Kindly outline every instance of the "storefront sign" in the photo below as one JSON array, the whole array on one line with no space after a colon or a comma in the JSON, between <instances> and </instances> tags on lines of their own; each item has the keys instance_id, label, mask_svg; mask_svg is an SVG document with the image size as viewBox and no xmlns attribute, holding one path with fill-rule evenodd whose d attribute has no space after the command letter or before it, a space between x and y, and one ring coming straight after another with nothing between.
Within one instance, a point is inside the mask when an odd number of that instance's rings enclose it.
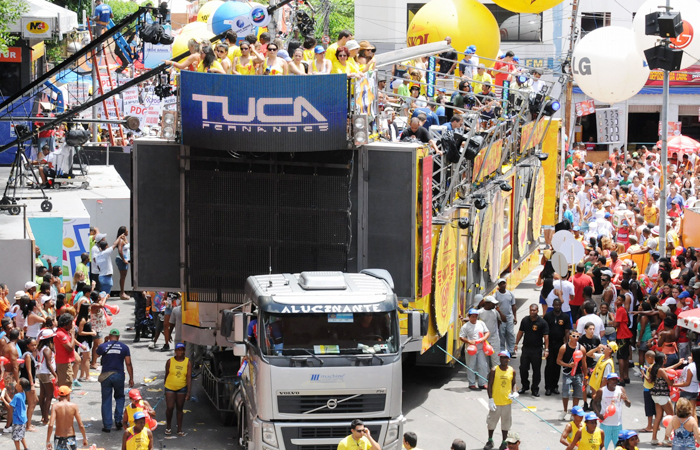
<instances>
[{"instance_id":1,"label":"storefront sign","mask_svg":"<svg viewBox=\"0 0 700 450\"><path fill-rule=\"evenodd\" d=\"M588 100L581 102L575 103L576 111L576 117L580 117L592 114L595 112L595 107L594 100L590 99L592 100Z\"/></svg>"},{"instance_id":2,"label":"storefront sign","mask_svg":"<svg viewBox=\"0 0 700 450\"><path fill-rule=\"evenodd\" d=\"M36 39L51 38L54 30L53 19L48 18L44 19L27 17L21 17L22 38L27 39Z\"/></svg>"},{"instance_id":3,"label":"storefront sign","mask_svg":"<svg viewBox=\"0 0 700 450\"><path fill-rule=\"evenodd\" d=\"M22 61L22 55L21 57L22 52L20 47L9 47L6 52L0 54L0 62L11 62L18 63Z\"/></svg>"},{"instance_id":4,"label":"storefront sign","mask_svg":"<svg viewBox=\"0 0 700 450\"><path fill-rule=\"evenodd\" d=\"M423 242L422 247L422 259L423 263L422 268L422 280L421 297L431 294L432 288L432 199L433 156L427 156L423 159L422 168L422 191L423 195L422 210L422 238Z\"/></svg>"},{"instance_id":5,"label":"storefront sign","mask_svg":"<svg viewBox=\"0 0 700 450\"><path fill-rule=\"evenodd\" d=\"M696 64L680 71L670 72L670 87L691 86L700 86L700 64ZM646 83L645 86L663 86L663 71L659 70L652 70Z\"/></svg>"},{"instance_id":6,"label":"storefront sign","mask_svg":"<svg viewBox=\"0 0 700 450\"><path fill-rule=\"evenodd\" d=\"M346 125L347 119L347 75L324 75L301 77L271 76L256 76L234 77L226 75L183 71L181 77L181 104L183 131L183 144L227 151L296 152L311 152L343 149L347 147Z\"/></svg>"}]
</instances>

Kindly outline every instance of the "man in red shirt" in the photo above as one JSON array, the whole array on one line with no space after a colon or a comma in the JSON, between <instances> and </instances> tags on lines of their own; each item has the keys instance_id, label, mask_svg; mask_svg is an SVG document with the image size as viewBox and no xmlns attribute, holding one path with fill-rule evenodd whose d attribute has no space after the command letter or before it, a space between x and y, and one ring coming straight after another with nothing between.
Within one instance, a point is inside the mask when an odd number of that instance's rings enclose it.
<instances>
[{"instance_id":1,"label":"man in red shirt","mask_svg":"<svg viewBox=\"0 0 700 450\"><path fill-rule=\"evenodd\" d=\"M63 313L58 319L56 334L54 338L55 352L56 372L58 376L57 385L62 386L72 387L73 379L73 375L72 364L75 360L74 346L76 343L72 334L74 317L68 313Z\"/></svg>"},{"instance_id":2,"label":"man in red shirt","mask_svg":"<svg viewBox=\"0 0 700 450\"><path fill-rule=\"evenodd\" d=\"M610 266L611 271L612 271L614 275L615 273L622 270L622 262L618 257L618 253L615 251L611 251L610 254L611 261Z\"/></svg>"},{"instance_id":3,"label":"man in red shirt","mask_svg":"<svg viewBox=\"0 0 700 450\"><path fill-rule=\"evenodd\" d=\"M620 371L619 372L621 379L621 384L625 383L629 383L629 360L631 349L631 339L633 336L629 328L629 316L628 312L625 308L624 295L619 295L616 301L617 310L615 316L615 322L617 325L617 334L616 341L618 345L618 363Z\"/></svg>"},{"instance_id":4,"label":"man in red shirt","mask_svg":"<svg viewBox=\"0 0 700 450\"><path fill-rule=\"evenodd\" d=\"M514 56L515 56L513 51L507 51L503 59L495 62L494 67L492 71L492 77L494 78L494 82L498 87L503 87L505 81L515 69L515 65L512 61ZM500 95L500 89L498 89L497 95L501 96Z\"/></svg>"},{"instance_id":5,"label":"man in red shirt","mask_svg":"<svg viewBox=\"0 0 700 450\"><path fill-rule=\"evenodd\" d=\"M584 264L580 263L576 267L576 272L572 280L574 287L574 298L569 303L574 322L580 317L580 309L584 301L583 291L584 287L588 286L595 287L592 278L584 273Z\"/></svg>"}]
</instances>

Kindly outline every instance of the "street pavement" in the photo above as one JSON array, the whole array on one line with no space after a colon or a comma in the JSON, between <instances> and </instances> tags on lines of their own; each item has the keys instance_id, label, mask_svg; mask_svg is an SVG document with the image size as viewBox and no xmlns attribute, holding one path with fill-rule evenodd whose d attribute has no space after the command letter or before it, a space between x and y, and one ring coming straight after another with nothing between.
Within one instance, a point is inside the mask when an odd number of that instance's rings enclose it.
<instances>
[{"instance_id":1,"label":"street pavement","mask_svg":"<svg viewBox=\"0 0 700 450\"><path fill-rule=\"evenodd\" d=\"M157 420L161 423L154 432L154 449L234 449L234 428L222 426L219 416L211 404L201 386L200 377L193 381L192 401L186 402L183 426L188 435L184 437L164 436L165 404L163 389L165 362L173 355L173 351L163 352L148 349L148 340L133 344L134 331L126 331L126 326L133 326L134 300L123 301L112 297L108 303L121 306L121 314L114 316L113 328L119 329L122 335L120 339L130 347L134 374L135 387L139 388L144 398L148 400L157 412ZM79 406L82 419L86 427L89 445L96 444L97 448L121 450L122 432L112 428L111 434L102 432L100 383L95 381L82 383L82 387L74 389L71 400ZM33 418L38 431L26 433L26 441L30 450L45 448L47 427L40 425L40 411L37 405ZM15 448L9 432L0 436L0 449ZM91 376L96 379L100 369L91 371ZM76 436L79 437L78 444L83 443L76 425ZM175 414L173 414L173 431L175 435ZM159 339L159 347L164 343L162 335ZM126 388L127 394L129 389L127 384ZM151 382L145 382L154 378Z\"/></svg>"},{"instance_id":2,"label":"street pavement","mask_svg":"<svg viewBox=\"0 0 700 450\"><path fill-rule=\"evenodd\" d=\"M468 389L466 369L458 364L453 368L404 366L403 411L407 421L404 430L418 433L418 447L424 450L448 450L453 440L457 438L464 440L468 449L477 450L483 448L487 438L485 419L488 412L488 398L485 391L475 392ZM235 428L224 427L217 412L211 404L201 386L201 380L199 376L193 384L193 399L185 405L184 428L190 434L185 437L164 437L164 425L160 425L154 432L154 448L187 449L239 449L234 440ZM165 421L165 401L161 401L165 362L173 353L149 350L147 340L133 345L133 331L126 331L126 327L133 324L133 300L123 301L112 298L109 303L120 305L122 312L114 318L114 327L120 329L123 341L131 347L136 387L140 388L144 397L156 407L157 421ZM523 405L513 404L513 430L520 433L523 450L536 449L563 449L558 437L566 423L556 420L563 406L559 396L545 397L542 384L539 399L526 394L519 397ZM113 430L108 434L102 432L100 387L98 382L88 382L75 390L72 399L78 405L87 428L89 443L105 449L120 449L122 433ZM626 387L632 406L623 410L623 424L625 428L639 429L645 426L641 380L631 372L632 383ZM518 302L518 317L526 318L529 305L537 301L540 292L533 290L537 269L514 292ZM38 432L27 432L27 442L30 449L44 448L46 440L46 427L37 426ZM650 448L651 434L641 434L640 448ZM12 448L10 437L7 433L0 438L0 448ZM520 386L518 366L520 359L514 359L511 364L516 370ZM34 415L34 424L40 423L40 415L38 407ZM494 441L499 444L500 428L496 428ZM99 371L93 371L92 376L96 378Z\"/></svg>"}]
</instances>

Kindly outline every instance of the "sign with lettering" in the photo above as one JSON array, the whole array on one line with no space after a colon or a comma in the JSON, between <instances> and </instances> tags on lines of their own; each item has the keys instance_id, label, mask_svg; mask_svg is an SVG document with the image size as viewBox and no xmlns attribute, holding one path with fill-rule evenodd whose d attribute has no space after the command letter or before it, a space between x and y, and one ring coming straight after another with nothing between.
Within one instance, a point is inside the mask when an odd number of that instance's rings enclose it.
<instances>
[{"instance_id":1,"label":"sign with lettering","mask_svg":"<svg viewBox=\"0 0 700 450\"><path fill-rule=\"evenodd\" d=\"M547 125L547 121L541 118L539 122L535 123L534 121L528 123L522 126L521 130L520 147L520 153L540 145Z\"/></svg>"},{"instance_id":2,"label":"sign with lettering","mask_svg":"<svg viewBox=\"0 0 700 450\"><path fill-rule=\"evenodd\" d=\"M423 263L422 268L422 281L421 296L429 295L432 291L432 267L433 263L432 258L432 189L433 167L433 156L427 156L423 159L422 170L422 194L423 192L422 213L422 259Z\"/></svg>"},{"instance_id":3,"label":"sign with lettering","mask_svg":"<svg viewBox=\"0 0 700 450\"><path fill-rule=\"evenodd\" d=\"M474 161L474 165L472 177L472 182L479 182L500 168L500 164L502 157L503 140L501 139L492 143L490 147L479 152Z\"/></svg>"},{"instance_id":4,"label":"sign with lettering","mask_svg":"<svg viewBox=\"0 0 700 450\"><path fill-rule=\"evenodd\" d=\"M604 108L596 110L596 115L598 131L598 143L617 143L621 142L619 111L619 108Z\"/></svg>"},{"instance_id":5,"label":"sign with lettering","mask_svg":"<svg viewBox=\"0 0 700 450\"><path fill-rule=\"evenodd\" d=\"M18 63L22 61L21 51L21 47L8 47L7 51L3 53L0 53L0 62L14 62Z\"/></svg>"},{"instance_id":6,"label":"sign with lettering","mask_svg":"<svg viewBox=\"0 0 700 450\"><path fill-rule=\"evenodd\" d=\"M580 117L592 114L595 112L595 107L594 100L587 100L585 101L575 103L576 113L576 117Z\"/></svg>"},{"instance_id":7,"label":"sign with lettering","mask_svg":"<svg viewBox=\"0 0 700 450\"><path fill-rule=\"evenodd\" d=\"M55 19L45 19L30 17L22 17L21 20L22 38L27 39L36 39L51 38L54 30L53 24Z\"/></svg>"},{"instance_id":8,"label":"sign with lettering","mask_svg":"<svg viewBox=\"0 0 700 450\"><path fill-rule=\"evenodd\" d=\"M682 122L668 122L668 126L667 133L669 138L675 137L681 135ZM658 132L658 136L661 137L662 131L662 123L663 122L659 121Z\"/></svg>"}]
</instances>

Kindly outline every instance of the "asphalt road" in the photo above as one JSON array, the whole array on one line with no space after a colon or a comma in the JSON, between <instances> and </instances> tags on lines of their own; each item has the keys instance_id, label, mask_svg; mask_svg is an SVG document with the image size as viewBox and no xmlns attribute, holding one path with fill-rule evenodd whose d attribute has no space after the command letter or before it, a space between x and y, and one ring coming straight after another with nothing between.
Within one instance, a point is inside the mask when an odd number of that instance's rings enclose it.
<instances>
[{"instance_id":1,"label":"asphalt road","mask_svg":"<svg viewBox=\"0 0 700 450\"><path fill-rule=\"evenodd\" d=\"M487 434L485 419L487 412L488 399L485 392L473 392L468 389L466 370L460 366L453 368L414 367L409 366L404 369L403 398L403 410L407 420L405 430L416 432L419 439L418 446L424 450L448 450L453 439L458 438L465 440L468 449L481 449L486 442ZM236 429L222 426L219 416L202 389L199 377L194 383L193 400L185 405L184 425L189 436L165 439L162 424L155 432L155 448L186 449L200 448L213 449L239 449L233 438ZM513 430L521 433L522 449L562 449L558 436L566 423L556 420L561 408L561 400L558 396L534 398L527 393L518 399L524 404L513 408ZM163 395L163 380L165 360L173 353L148 350L148 341L132 344L133 332L125 330L127 325L131 325L134 302L111 299L110 302L121 305L122 311L115 319L114 325L122 331L122 340L130 346L134 364L136 385L141 388L143 396L156 406L158 422L165 419L165 401L159 401ZM108 434L101 432L101 398L99 382L90 382L75 390L72 400L79 405L83 419L86 424L89 442L105 449L120 449L122 435L114 430ZM625 428L639 429L645 427L641 381L633 376L631 384L626 387L633 406L623 410L623 424ZM514 292L518 301L519 317L526 317L528 305L537 301L538 292L533 289L535 272ZM46 427L39 426L37 432L27 434L29 449L43 449L46 441ZM0 438L0 449L12 448L10 437L6 434ZM642 434L639 448L650 448L650 434ZM35 424L40 420L38 407L33 418ZM520 359L516 359L511 363L517 370ZM155 380L149 383L143 381L156 376ZM500 429L496 429L496 439L500 434Z\"/></svg>"},{"instance_id":2,"label":"asphalt road","mask_svg":"<svg viewBox=\"0 0 700 450\"><path fill-rule=\"evenodd\" d=\"M218 414L209 401L201 386L199 376L194 382L192 400L185 404L185 412L183 426L188 435L184 437L166 437L164 422L154 431L154 449L233 449L235 428L223 427ZM122 334L121 340L129 345L131 351L135 386L141 389L142 394L156 409L158 422L165 421L165 402L163 398L163 387L165 362L174 352L162 352L148 349L148 340L133 344L134 331L126 331L126 327L133 324L134 300L124 301L112 297L109 303L120 305L121 313L114 317L113 327L118 328ZM100 384L96 381L82 383L82 388L75 388L71 400L79 406L81 416L85 424L89 443L106 450L112 449L121 450L122 432L117 432L114 428L111 433L102 433ZM37 425L37 432L26 432L26 439L29 449L45 449L47 427L40 425L41 414L37 406L32 422ZM14 447L10 434L6 433L0 437L0 449L9 449ZM96 379L100 370L91 372L91 376ZM161 347L164 341L162 335L158 341ZM157 377L151 382L146 384L145 379L151 379ZM175 417L173 417L173 431L175 431ZM80 436L79 431L76 426L76 434Z\"/></svg>"}]
</instances>

